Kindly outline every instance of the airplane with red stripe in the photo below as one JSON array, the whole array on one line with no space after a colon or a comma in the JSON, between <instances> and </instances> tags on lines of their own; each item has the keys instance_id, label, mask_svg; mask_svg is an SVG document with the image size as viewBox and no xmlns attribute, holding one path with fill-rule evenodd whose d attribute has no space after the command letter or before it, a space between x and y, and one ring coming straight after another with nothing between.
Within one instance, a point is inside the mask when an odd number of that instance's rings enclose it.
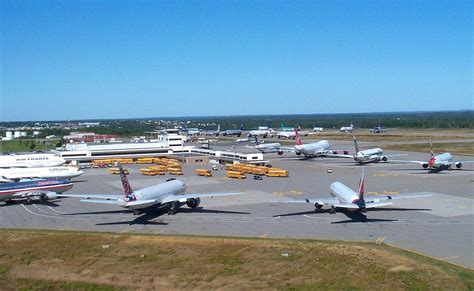
<instances>
[{"instance_id":1,"label":"airplane with red stripe","mask_svg":"<svg viewBox=\"0 0 474 291\"><path fill-rule=\"evenodd\" d=\"M280 201L283 203L306 203L313 204L316 209L321 209L324 207L329 207L331 215L332 214L336 213L337 208L353 212L357 211L361 212L365 212L369 209L379 207L387 206L393 204L392 200L410 199L419 198L430 197L430 194L412 194L390 195L365 195L365 185L364 170L363 168L357 192L340 182L335 182L330 185L330 193L332 197L324 198L313 198L284 201Z\"/></svg>"},{"instance_id":2,"label":"airplane with red stripe","mask_svg":"<svg viewBox=\"0 0 474 291\"><path fill-rule=\"evenodd\" d=\"M444 153L436 155L434 153L432 144L431 139L429 143L430 145L430 159L426 161L406 160L390 160L390 162L395 163L412 163L421 165L425 169L429 170L429 172L438 172L444 170L452 170L455 166L458 170L462 168L463 164L468 163L473 163L474 160L453 160L451 153Z\"/></svg>"}]
</instances>

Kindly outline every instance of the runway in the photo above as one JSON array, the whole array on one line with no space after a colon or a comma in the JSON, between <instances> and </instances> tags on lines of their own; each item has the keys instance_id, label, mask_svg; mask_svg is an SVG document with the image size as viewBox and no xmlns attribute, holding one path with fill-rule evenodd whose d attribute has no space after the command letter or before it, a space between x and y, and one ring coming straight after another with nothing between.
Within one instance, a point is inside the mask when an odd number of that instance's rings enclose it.
<instances>
[{"instance_id":1,"label":"runway","mask_svg":"<svg viewBox=\"0 0 474 291\"><path fill-rule=\"evenodd\" d=\"M345 213L330 214L326 211L315 211L313 204L291 204L279 202L291 199L325 197L329 195L329 185L335 181L340 181L353 188L357 187L361 167L348 160L338 159L319 159L309 160L283 159L275 155L267 156L273 166L283 167L290 171L290 178L265 178L261 181L252 180L250 174L246 180L232 180L224 177L226 171L218 170L212 178L198 177L192 171L198 166L184 165L185 175L179 178L186 182L188 193L243 191L245 195L203 199L199 208L192 210L183 206L175 216L167 215L167 208L154 209L140 216L134 216L130 211L111 205L81 203L78 199L68 198L45 204L24 205L20 204L8 205L0 204L0 228L22 228L94 231L196 235L302 238L356 240L384 242L468 267L474 268L474 243L473 166L468 166L464 169L431 174L412 165L372 164L365 166L366 178L366 190L368 194L396 195L403 193L428 193L433 197L421 199L398 201L391 207L369 211L366 222L356 216ZM68 193L121 194L122 190L118 176L110 175L106 169L87 169L84 175L75 179L75 186ZM128 177L133 188L137 189L162 182L171 176L146 177L139 174L140 165L127 165L131 173ZM409 158L424 159L423 154L406 153ZM326 172L328 168L334 171L330 174Z\"/></svg>"}]
</instances>

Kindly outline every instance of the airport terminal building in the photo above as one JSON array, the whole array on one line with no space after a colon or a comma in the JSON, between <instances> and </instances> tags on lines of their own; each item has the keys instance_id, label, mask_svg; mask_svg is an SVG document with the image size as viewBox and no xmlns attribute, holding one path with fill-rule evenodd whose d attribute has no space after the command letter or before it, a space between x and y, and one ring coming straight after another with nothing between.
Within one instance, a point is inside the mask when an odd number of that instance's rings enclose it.
<instances>
[{"instance_id":1,"label":"airport terminal building","mask_svg":"<svg viewBox=\"0 0 474 291\"><path fill-rule=\"evenodd\" d=\"M122 158L134 158L167 156L175 158L187 163L249 163L260 164L264 163L263 158L263 154L259 152L242 153L223 150L203 149L199 149L194 146L186 146L182 136L178 134L177 130L167 130L160 133L156 142L148 142L106 143L93 144L89 143L75 143L67 144L64 149L52 151L57 155L74 164L101 159Z\"/></svg>"}]
</instances>

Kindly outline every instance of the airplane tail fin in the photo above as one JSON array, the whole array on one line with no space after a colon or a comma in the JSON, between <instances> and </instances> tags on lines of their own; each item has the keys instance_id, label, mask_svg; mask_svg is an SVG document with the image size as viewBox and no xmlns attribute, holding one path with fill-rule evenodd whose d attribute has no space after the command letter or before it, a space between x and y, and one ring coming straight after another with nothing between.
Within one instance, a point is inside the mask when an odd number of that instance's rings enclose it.
<instances>
[{"instance_id":1,"label":"airplane tail fin","mask_svg":"<svg viewBox=\"0 0 474 291\"><path fill-rule=\"evenodd\" d=\"M130 185L128 179L122 166L118 161L117 164L118 169L119 167L120 172L120 176L122 184L124 189L124 193L125 197L127 197L132 194L133 194L133 190Z\"/></svg>"},{"instance_id":2,"label":"airplane tail fin","mask_svg":"<svg viewBox=\"0 0 474 291\"><path fill-rule=\"evenodd\" d=\"M254 135L255 144L258 145L260 144L260 140L259 142L258 137L257 135Z\"/></svg>"},{"instance_id":3,"label":"airplane tail fin","mask_svg":"<svg viewBox=\"0 0 474 291\"><path fill-rule=\"evenodd\" d=\"M297 143L297 145L302 145L302 141L300 137L299 132L297 128L294 129Z\"/></svg>"},{"instance_id":4,"label":"airplane tail fin","mask_svg":"<svg viewBox=\"0 0 474 291\"><path fill-rule=\"evenodd\" d=\"M365 183L364 172L364 168L362 168L362 172L361 177L359 183L359 189L358 193L359 195L359 199L360 201L364 201Z\"/></svg>"},{"instance_id":5,"label":"airplane tail fin","mask_svg":"<svg viewBox=\"0 0 474 291\"><path fill-rule=\"evenodd\" d=\"M434 155L432 143L432 142L431 138L429 143L430 145L430 152L432 158Z\"/></svg>"},{"instance_id":6,"label":"airplane tail fin","mask_svg":"<svg viewBox=\"0 0 474 291\"><path fill-rule=\"evenodd\" d=\"M357 153L360 151L359 148L358 144L354 135L353 138L356 154Z\"/></svg>"},{"instance_id":7,"label":"airplane tail fin","mask_svg":"<svg viewBox=\"0 0 474 291\"><path fill-rule=\"evenodd\" d=\"M217 128L217 132L220 132L220 123Z\"/></svg>"}]
</instances>

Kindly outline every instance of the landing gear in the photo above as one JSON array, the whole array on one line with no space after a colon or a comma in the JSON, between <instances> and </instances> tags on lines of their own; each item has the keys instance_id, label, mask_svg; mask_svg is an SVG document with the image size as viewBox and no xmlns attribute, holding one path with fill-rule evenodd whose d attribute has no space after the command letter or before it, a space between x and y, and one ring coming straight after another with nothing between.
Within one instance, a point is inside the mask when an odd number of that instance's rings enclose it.
<instances>
[{"instance_id":1,"label":"landing gear","mask_svg":"<svg viewBox=\"0 0 474 291\"><path fill-rule=\"evenodd\" d=\"M168 212L168 215L174 215L176 214L178 210L177 204L178 203L175 202L171 203L171 206Z\"/></svg>"},{"instance_id":2,"label":"landing gear","mask_svg":"<svg viewBox=\"0 0 474 291\"><path fill-rule=\"evenodd\" d=\"M32 199L30 198L26 198L25 202L23 203L26 205L31 205L32 201Z\"/></svg>"},{"instance_id":3,"label":"landing gear","mask_svg":"<svg viewBox=\"0 0 474 291\"><path fill-rule=\"evenodd\" d=\"M335 207L333 206L331 206L331 208L329 212L331 214L335 214L336 212Z\"/></svg>"}]
</instances>

